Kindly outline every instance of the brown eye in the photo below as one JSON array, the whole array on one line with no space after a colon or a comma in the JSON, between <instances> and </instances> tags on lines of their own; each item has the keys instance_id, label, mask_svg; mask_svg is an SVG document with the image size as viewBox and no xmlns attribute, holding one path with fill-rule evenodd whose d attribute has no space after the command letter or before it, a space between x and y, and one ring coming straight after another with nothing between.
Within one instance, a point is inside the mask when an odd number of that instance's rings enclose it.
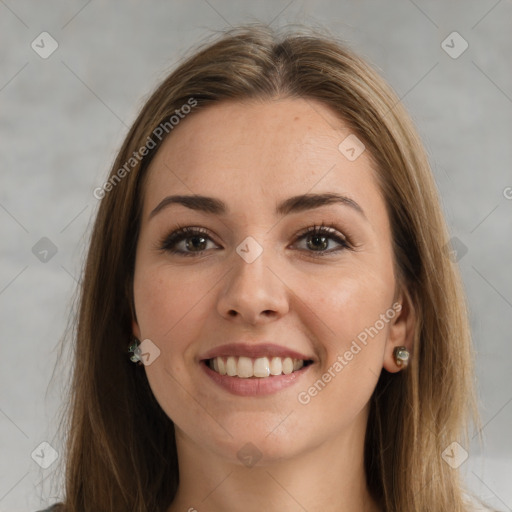
<instances>
[{"instance_id":1,"label":"brown eye","mask_svg":"<svg viewBox=\"0 0 512 512\"><path fill-rule=\"evenodd\" d=\"M167 236L160 245L160 249L167 252L188 256L193 256L199 254L201 254L208 249L208 242L213 242L204 229L198 228L187 227L178 229Z\"/></svg>"},{"instance_id":2,"label":"brown eye","mask_svg":"<svg viewBox=\"0 0 512 512\"><path fill-rule=\"evenodd\" d=\"M308 228L298 236L297 241L301 240L305 241L305 250L320 255L329 254L350 248L350 247L345 237L332 227L322 226L313 226Z\"/></svg>"}]
</instances>

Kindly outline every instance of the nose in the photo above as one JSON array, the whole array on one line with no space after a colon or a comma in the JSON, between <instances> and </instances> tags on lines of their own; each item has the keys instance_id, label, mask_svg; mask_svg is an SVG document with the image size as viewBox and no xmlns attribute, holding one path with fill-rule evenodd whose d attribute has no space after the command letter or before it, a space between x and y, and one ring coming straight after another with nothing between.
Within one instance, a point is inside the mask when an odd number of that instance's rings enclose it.
<instances>
[{"instance_id":1,"label":"nose","mask_svg":"<svg viewBox=\"0 0 512 512\"><path fill-rule=\"evenodd\" d=\"M274 321L286 314L290 308L287 295L287 287L279 277L278 273L268 265L268 259L264 251L257 259L249 263L235 253L233 266L224 277L224 285L221 289L217 304L217 309L220 315L229 320L254 325Z\"/></svg>"}]
</instances>

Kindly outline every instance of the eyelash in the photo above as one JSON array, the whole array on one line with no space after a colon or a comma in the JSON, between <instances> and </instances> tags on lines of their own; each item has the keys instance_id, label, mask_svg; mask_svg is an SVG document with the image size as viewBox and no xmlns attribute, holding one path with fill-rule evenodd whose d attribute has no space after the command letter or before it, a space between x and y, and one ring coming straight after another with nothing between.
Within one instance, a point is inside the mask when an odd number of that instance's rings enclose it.
<instances>
[{"instance_id":1,"label":"eyelash","mask_svg":"<svg viewBox=\"0 0 512 512\"><path fill-rule=\"evenodd\" d=\"M203 236L211 240L207 229L196 227L179 227L167 236L160 242L159 247L161 251L187 257L192 257L201 255L207 250L189 252L178 250L174 247L181 241L198 236ZM347 239L342 235L333 227L322 223L320 226L316 225L311 226L301 231L296 237L293 243L295 244L300 240L308 236L316 236L321 235L329 238L340 244L341 248L318 251L307 251L314 257L323 257L344 250L352 248Z\"/></svg>"}]
</instances>

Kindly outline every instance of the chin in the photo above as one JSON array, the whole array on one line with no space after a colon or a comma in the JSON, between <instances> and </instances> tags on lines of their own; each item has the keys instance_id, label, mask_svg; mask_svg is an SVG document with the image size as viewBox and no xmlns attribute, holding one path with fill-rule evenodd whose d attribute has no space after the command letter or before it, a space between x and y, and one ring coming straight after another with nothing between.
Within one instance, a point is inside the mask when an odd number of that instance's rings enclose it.
<instances>
[{"instance_id":1,"label":"chin","mask_svg":"<svg viewBox=\"0 0 512 512\"><path fill-rule=\"evenodd\" d=\"M234 436L224 435L219 438L210 438L209 442L211 449L221 456L236 464L243 464L249 467L255 464L259 466L269 465L275 462L289 459L308 449L307 440L312 438L302 429L297 433L287 428L279 427L279 422L283 420L283 416L277 421L273 418L272 427L269 427L269 422L262 419L248 422L250 416L243 421L240 417L238 421L244 423L236 425L232 422L226 425L226 429Z\"/></svg>"}]
</instances>

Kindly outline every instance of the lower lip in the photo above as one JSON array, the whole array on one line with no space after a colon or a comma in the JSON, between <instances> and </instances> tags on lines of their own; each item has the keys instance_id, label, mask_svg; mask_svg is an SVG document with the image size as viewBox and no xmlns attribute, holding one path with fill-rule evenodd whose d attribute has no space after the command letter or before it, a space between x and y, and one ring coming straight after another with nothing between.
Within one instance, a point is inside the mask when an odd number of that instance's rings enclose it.
<instances>
[{"instance_id":1,"label":"lower lip","mask_svg":"<svg viewBox=\"0 0 512 512\"><path fill-rule=\"evenodd\" d=\"M235 395L242 396L262 396L272 394L291 386L300 380L303 375L308 371L312 364L302 368L287 375L271 376L264 378L255 377L247 378L233 377L226 375L221 375L210 368L206 362L202 361L200 364L207 375L216 383L226 390Z\"/></svg>"}]
</instances>

